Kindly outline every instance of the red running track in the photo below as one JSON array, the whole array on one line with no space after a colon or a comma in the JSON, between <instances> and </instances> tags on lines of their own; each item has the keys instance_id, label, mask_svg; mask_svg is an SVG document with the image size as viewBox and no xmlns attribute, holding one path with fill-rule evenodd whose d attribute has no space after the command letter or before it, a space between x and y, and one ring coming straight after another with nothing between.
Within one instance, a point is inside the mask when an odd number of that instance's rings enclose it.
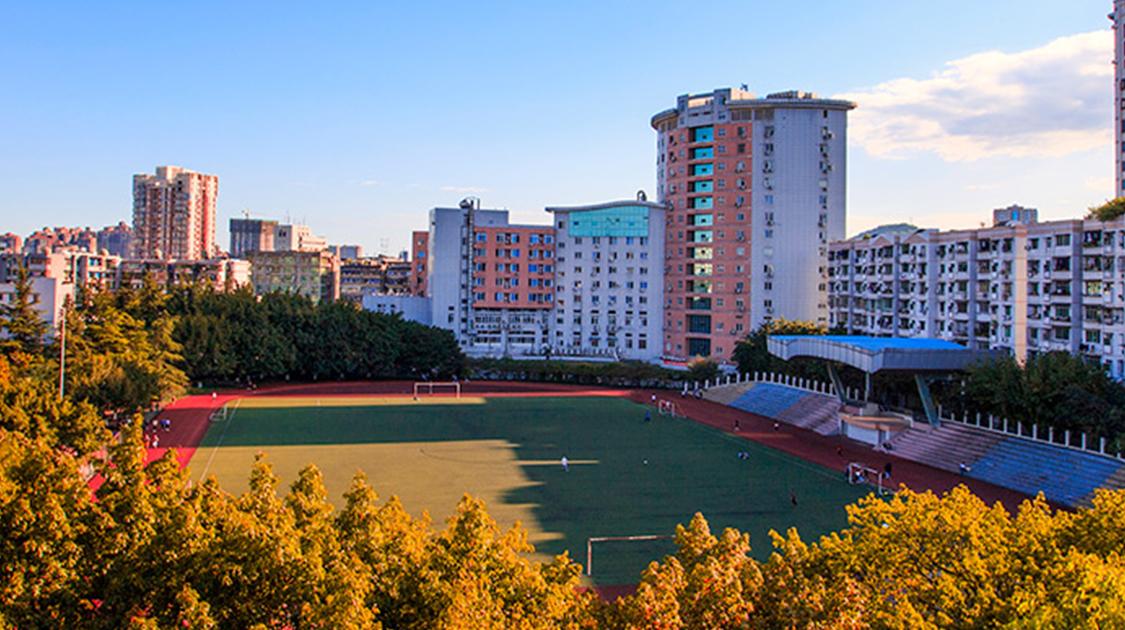
<instances>
[{"instance_id":1,"label":"red running track","mask_svg":"<svg viewBox=\"0 0 1125 630\"><path fill-rule=\"evenodd\" d=\"M774 420L710 401L685 398L667 390L635 390L549 383L479 381L462 384L462 393L489 397L568 396L626 397L647 405L653 396L674 401L689 419L774 448L812 462L843 472L848 462L859 461L881 471L887 461L893 464L893 484L903 484L916 491L945 492L963 483L988 503L1000 502L1013 512L1027 495L989 483L934 468L890 454L876 451L870 447L838 436L829 437L783 423L776 430ZM172 419L171 431L160 431L159 448L149 448L149 460L159 459L169 448L176 448L178 460L185 466L190 461L208 428L210 414L227 402L246 396L377 395L412 397L413 381L376 381L270 385L254 390L231 390L219 392L214 399L209 394L185 397L168 406L158 417ZM739 422L740 432L733 433L734 420Z\"/></svg>"}]
</instances>

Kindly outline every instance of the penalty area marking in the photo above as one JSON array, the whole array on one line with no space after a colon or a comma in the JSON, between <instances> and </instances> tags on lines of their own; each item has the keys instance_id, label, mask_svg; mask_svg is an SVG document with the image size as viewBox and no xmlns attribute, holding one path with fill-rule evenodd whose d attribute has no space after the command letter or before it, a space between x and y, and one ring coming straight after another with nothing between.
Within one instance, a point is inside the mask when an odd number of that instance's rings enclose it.
<instances>
[{"instance_id":1,"label":"penalty area marking","mask_svg":"<svg viewBox=\"0 0 1125 630\"><path fill-rule=\"evenodd\" d=\"M235 401L230 413L226 419L225 425L216 443L212 448L211 453L199 479L206 479L207 474L212 464L213 460L225 437L226 433L233 421L242 399L240 398Z\"/></svg>"}]
</instances>

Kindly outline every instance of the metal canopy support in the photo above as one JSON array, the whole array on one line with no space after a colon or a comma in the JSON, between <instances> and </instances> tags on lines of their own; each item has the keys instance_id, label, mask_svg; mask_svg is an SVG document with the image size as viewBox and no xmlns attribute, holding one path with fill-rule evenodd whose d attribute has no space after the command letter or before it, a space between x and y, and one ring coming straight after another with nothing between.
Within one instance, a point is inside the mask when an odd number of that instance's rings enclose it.
<instances>
[{"instance_id":1,"label":"metal canopy support","mask_svg":"<svg viewBox=\"0 0 1125 630\"><path fill-rule=\"evenodd\" d=\"M847 404L850 402L847 398L846 389L844 384L835 367L834 363L830 361L826 361L826 364L829 377L832 382L838 397L842 403Z\"/></svg>"},{"instance_id":2,"label":"metal canopy support","mask_svg":"<svg viewBox=\"0 0 1125 630\"><path fill-rule=\"evenodd\" d=\"M936 428L940 426L940 417L938 413L929 388L929 378L919 374L915 374L915 378L923 408L930 425Z\"/></svg>"}]
</instances>

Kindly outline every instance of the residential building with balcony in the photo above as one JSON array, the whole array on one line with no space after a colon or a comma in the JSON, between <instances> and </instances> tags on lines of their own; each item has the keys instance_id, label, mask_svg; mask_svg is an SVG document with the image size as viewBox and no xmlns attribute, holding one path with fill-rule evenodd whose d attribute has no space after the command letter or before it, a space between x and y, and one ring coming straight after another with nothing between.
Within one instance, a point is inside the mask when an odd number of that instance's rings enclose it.
<instances>
[{"instance_id":1,"label":"residential building with balcony","mask_svg":"<svg viewBox=\"0 0 1125 630\"><path fill-rule=\"evenodd\" d=\"M670 360L684 360L698 355L728 361L737 341L763 323L780 317L828 323L827 268L828 243L845 235L846 115L856 104L792 90L759 98L741 89L720 89L709 93L679 96L675 108L658 113L650 121L657 134L657 175L659 200L670 207L666 214L662 355Z\"/></svg>"},{"instance_id":2,"label":"residential building with balcony","mask_svg":"<svg viewBox=\"0 0 1125 630\"><path fill-rule=\"evenodd\" d=\"M1076 220L1038 222L1036 210L1015 206L994 211L993 226L978 229L945 231L915 229L911 226L887 226L829 245L829 279L830 325L854 334L938 337L976 348L1006 349L1018 359L1055 350L1079 354L1103 363L1116 379L1125 375L1125 217L1111 222Z\"/></svg>"},{"instance_id":3,"label":"residential building with balcony","mask_svg":"<svg viewBox=\"0 0 1125 630\"><path fill-rule=\"evenodd\" d=\"M201 260L210 258L217 254L216 238L216 208L218 189L218 176L190 171L177 166L159 166L154 175L138 174L133 177L133 229L132 256L137 259L152 260Z\"/></svg>"},{"instance_id":4,"label":"residential building with balcony","mask_svg":"<svg viewBox=\"0 0 1125 630\"><path fill-rule=\"evenodd\" d=\"M229 255L234 258L245 258L250 252L269 251L274 251L276 234L279 228L279 221L264 219L253 219L248 218L232 218L229 223Z\"/></svg>"},{"instance_id":5,"label":"residential building with balcony","mask_svg":"<svg viewBox=\"0 0 1125 630\"><path fill-rule=\"evenodd\" d=\"M253 252L246 256L250 264L250 278L255 294L262 295L273 292L291 293L308 297L315 301L332 301L340 298L340 267L338 258L325 251L289 251Z\"/></svg>"}]
</instances>

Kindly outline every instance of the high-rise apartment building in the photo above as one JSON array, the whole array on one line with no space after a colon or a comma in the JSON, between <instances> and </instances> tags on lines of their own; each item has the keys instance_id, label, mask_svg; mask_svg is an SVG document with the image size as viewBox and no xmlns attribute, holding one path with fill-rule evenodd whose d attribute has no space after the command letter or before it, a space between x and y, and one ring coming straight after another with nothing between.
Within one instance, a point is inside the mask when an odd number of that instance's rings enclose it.
<instances>
[{"instance_id":1,"label":"high-rise apartment building","mask_svg":"<svg viewBox=\"0 0 1125 630\"><path fill-rule=\"evenodd\" d=\"M229 254L235 258L245 258L250 252L267 252L275 250L275 237L279 224L276 220L253 219L247 218L231 218L229 225L230 241Z\"/></svg>"},{"instance_id":2,"label":"high-rise apartment building","mask_svg":"<svg viewBox=\"0 0 1125 630\"><path fill-rule=\"evenodd\" d=\"M215 237L218 176L190 171L176 166L156 167L155 175L136 174L133 179L133 257L140 259L167 260L194 260L210 258L217 253Z\"/></svg>"},{"instance_id":3,"label":"high-rise apartment building","mask_svg":"<svg viewBox=\"0 0 1125 630\"><path fill-rule=\"evenodd\" d=\"M1062 350L1102 362L1116 379L1125 378L1125 218L1112 221L1076 220L1037 222L1036 211L1015 206L994 211L993 227L950 231L922 230L902 225L880 228L830 245L830 284L831 324L852 333L869 335L940 337L975 348L1006 349L1019 359L1035 354Z\"/></svg>"},{"instance_id":4,"label":"high-rise apartment building","mask_svg":"<svg viewBox=\"0 0 1125 630\"><path fill-rule=\"evenodd\" d=\"M665 232L663 355L676 361L700 355L728 361L736 341L762 323L779 317L827 323L827 242L844 237L845 229L846 115L856 104L847 101L822 99L805 92L784 92L757 98L742 89L719 89L710 93L679 96L675 108L658 113L650 121L657 135L658 199L668 205Z\"/></svg>"},{"instance_id":5,"label":"high-rise apartment building","mask_svg":"<svg viewBox=\"0 0 1125 630\"><path fill-rule=\"evenodd\" d=\"M1114 197L1125 196L1125 0L1114 0L1114 11L1107 16L1113 22L1115 59L1114 94L1114 120L1115 188Z\"/></svg>"},{"instance_id":6,"label":"high-rise apartment building","mask_svg":"<svg viewBox=\"0 0 1125 630\"><path fill-rule=\"evenodd\" d=\"M662 343L662 326L665 206L645 200L642 193L637 199L581 206L547 207L547 211L553 214L557 250L555 273L556 292L550 344L555 355L597 356L650 361L660 359Z\"/></svg>"}]
</instances>

